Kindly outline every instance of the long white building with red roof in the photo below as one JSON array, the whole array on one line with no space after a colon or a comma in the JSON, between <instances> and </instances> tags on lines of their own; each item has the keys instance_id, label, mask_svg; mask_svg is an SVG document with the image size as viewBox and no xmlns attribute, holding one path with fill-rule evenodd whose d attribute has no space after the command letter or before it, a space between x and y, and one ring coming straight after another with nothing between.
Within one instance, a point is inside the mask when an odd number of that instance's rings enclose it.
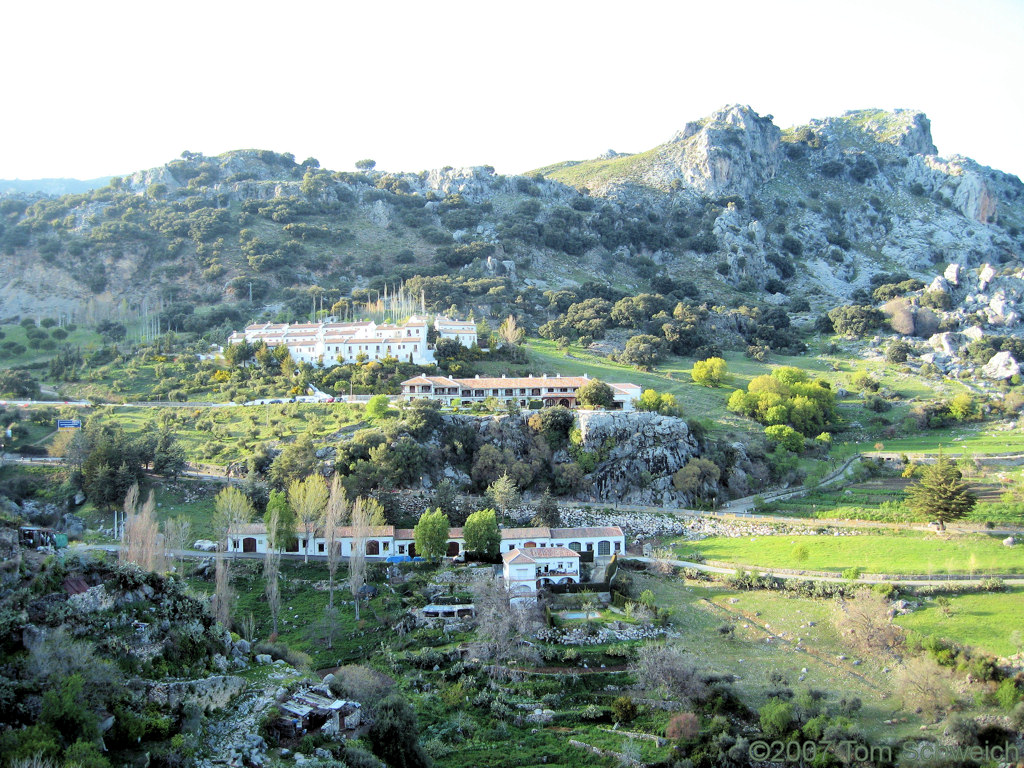
<instances>
[{"instance_id":1,"label":"long white building with red roof","mask_svg":"<svg viewBox=\"0 0 1024 768\"><path fill-rule=\"evenodd\" d=\"M330 367L338 364L395 358L402 362L424 365L435 363L433 347L427 340L428 321L424 317L413 315L401 324L378 324L372 321L362 322L327 322L298 324L278 323L260 323L247 326L243 331L233 333L226 341L230 344L262 342L269 347L286 346L293 360ZM439 315L433 323L439 339L450 338L469 348L477 343L475 324L469 321L457 321Z\"/></svg>"},{"instance_id":2,"label":"long white building with red roof","mask_svg":"<svg viewBox=\"0 0 1024 768\"><path fill-rule=\"evenodd\" d=\"M592 553L594 557L605 557L624 554L625 550L625 535L619 526L598 527L555 528L544 526L517 528L502 528L500 550L503 555L518 549L529 554L540 549L563 549L578 553ZM416 556L414 530L383 526L372 530L365 540L365 554L369 557ZM228 552L267 553L267 529L263 523L249 523L230 529L225 546ZM320 531L315 531L308 537L300 530L286 551L313 557L326 557L328 544ZM453 557L463 554L466 547L462 528L452 527L449 531L446 555ZM340 528L336 531L335 542L344 558L351 554L353 540L352 529Z\"/></svg>"},{"instance_id":3,"label":"long white building with red roof","mask_svg":"<svg viewBox=\"0 0 1024 768\"><path fill-rule=\"evenodd\" d=\"M418 376L402 382L402 398L408 400L423 398L441 401L444 405L451 405L457 400L462 404L483 401L491 396L501 402L516 401L521 407L527 407L531 401L540 402L545 406L558 405L573 407L577 404L576 394L578 389L592 380L587 376L546 375L523 377L493 377L453 378L442 376ZM613 408L626 411L634 410L633 401L641 396L641 387L628 383L609 383L613 393Z\"/></svg>"}]
</instances>

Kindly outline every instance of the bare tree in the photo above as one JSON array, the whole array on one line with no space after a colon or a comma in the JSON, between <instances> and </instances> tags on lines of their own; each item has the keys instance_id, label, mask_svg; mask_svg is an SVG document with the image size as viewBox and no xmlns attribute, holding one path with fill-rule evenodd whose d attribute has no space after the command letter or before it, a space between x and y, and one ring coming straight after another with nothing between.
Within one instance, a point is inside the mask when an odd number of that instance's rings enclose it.
<instances>
[{"instance_id":1,"label":"bare tree","mask_svg":"<svg viewBox=\"0 0 1024 768\"><path fill-rule=\"evenodd\" d=\"M308 563L309 550L316 527L320 522L328 501L328 488L322 476L317 474L313 474L302 480L293 480L288 486L288 500L305 532L304 561Z\"/></svg>"},{"instance_id":2,"label":"bare tree","mask_svg":"<svg viewBox=\"0 0 1024 768\"><path fill-rule=\"evenodd\" d=\"M218 546L218 551L226 551L228 547L228 536L233 531L237 531L243 525L251 521L253 514L253 509L250 501L238 488L229 485L222 489L215 498L215 509L213 517L213 525L219 537Z\"/></svg>"},{"instance_id":3,"label":"bare tree","mask_svg":"<svg viewBox=\"0 0 1024 768\"><path fill-rule=\"evenodd\" d=\"M172 519L166 520L164 524L164 534L165 554L169 554L171 558L175 557L174 552L186 549L191 535L191 522L182 515ZM177 555L179 566L181 565L182 555Z\"/></svg>"},{"instance_id":4,"label":"bare tree","mask_svg":"<svg viewBox=\"0 0 1024 768\"><path fill-rule=\"evenodd\" d=\"M329 602L324 615L326 625L327 645L329 649L333 647L333 641L337 620L337 613L334 603L335 578L341 555L341 543L336 541L339 524L346 517L348 510L348 504L340 475L335 474L332 482L328 501L324 516L323 533L326 549L329 578Z\"/></svg>"},{"instance_id":5,"label":"bare tree","mask_svg":"<svg viewBox=\"0 0 1024 768\"><path fill-rule=\"evenodd\" d=\"M351 507L351 551L348 564L349 572L349 585L353 596L356 621L360 620L360 609L359 592L365 583L366 563L366 543L374 528L384 524L383 509L375 499L357 497Z\"/></svg>"},{"instance_id":6,"label":"bare tree","mask_svg":"<svg viewBox=\"0 0 1024 768\"><path fill-rule=\"evenodd\" d=\"M139 488L138 483L133 483L126 494L123 504L123 508L119 517L119 512L115 506L114 513L114 525L113 532L116 539L123 540L124 534L124 522L128 514L134 514L137 507L139 495Z\"/></svg>"},{"instance_id":7,"label":"bare tree","mask_svg":"<svg viewBox=\"0 0 1024 768\"><path fill-rule=\"evenodd\" d=\"M163 547L158 524L155 515L155 505L154 494L151 490L147 499L140 510L129 509L129 502L138 496L138 485L133 485L126 498L125 509L124 530L119 557L121 563L133 563L144 569L152 571L163 571L165 567Z\"/></svg>"},{"instance_id":8,"label":"bare tree","mask_svg":"<svg viewBox=\"0 0 1024 768\"><path fill-rule=\"evenodd\" d=\"M692 656L676 645L660 643L648 643L639 649L636 660L631 666L631 671L639 684L646 688L660 691L667 697L690 703L703 699L707 693L707 685L698 673L697 667Z\"/></svg>"},{"instance_id":9,"label":"bare tree","mask_svg":"<svg viewBox=\"0 0 1024 768\"><path fill-rule=\"evenodd\" d=\"M276 639L278 631L278 618L280 610L280 594L278 578L279 574L281 554L281 545L279 531L279 509L275 506L270 508L268 521L267 548L263 563L263 572L265 584L265 594L272 617L272 639Z\"/></svg>"},{"instance_id":10,"label":"bare tree","mask_svg":"<svg viewBox=\"0 0 1024 768\"><path fill-rule=\"evenodd\" d=\"M952 703L953 695L948 672L927 655L909 658L898 671L896 676L897 690L901 693L904 707L918 711L927 716L936 717L947 710Z\"/></svg>"},{"instance_id":11,"label":"bare tree","mask_svg":"<svg viewBox=\"0 0 1024 768\"><path fill-rule=\"evenodd\" d=\"M234 599L234 594L230 581L230 564L222 554L218 554L216 559L215 578L215 589L212 606L214 616L222 625L229 628L232 603Z\"/></svg>"},{"instance_id":12,"label":"bare tree","mask_svg":"<svg viewBox=\"0 0 1024 768\"><path fill-rule=\"evenodd\" d=\"M901 628L892 622L894 611L887 598L867 588L857 590L852 600L841 599L836 603L834 623L837 629L863 651L892 653L903 644L903 633Z\"/></svg>"},{"instance_id":13,"label":"bare tree","mask_svg":"<svg viewBox=\"0 0 1024 768\"><path fill-rule=\"evenodd\" d=\"M481 658L489 658L502 663L512 661L535 662L539 659L535 647L522 641L530 635L537 620L535 606L513 603L511 591L488 573L478 576L471 586L476 614L478 643L476 650Z\"/></svg>"},{"instance_id":14,"label":"bare tree","mask_svg":"<svg viewBox=\"0 0 1024 768\"><path fill-rule=\"evenodd\" d=\"M216 496L213 525L219 536L215 575L215 592L213 600L213 615L226 627L230 626L230 616L234 595L231 585L230 563L226 559L223 553L227 548L229 534L251 520L253 513L253 508L248 498L238 489L232 486L226 486Z\"/></svg>"}]
</instances>

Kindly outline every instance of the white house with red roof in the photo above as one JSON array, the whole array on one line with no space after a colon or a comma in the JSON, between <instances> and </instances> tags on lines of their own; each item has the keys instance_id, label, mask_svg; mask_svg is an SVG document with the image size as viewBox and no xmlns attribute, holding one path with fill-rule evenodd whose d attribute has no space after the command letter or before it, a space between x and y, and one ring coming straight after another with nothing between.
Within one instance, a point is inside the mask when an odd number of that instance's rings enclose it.
<instances>
[{"instance_id":1,"label":"white house with red roof","mask_svg":"<svg viewBox=\"0 0 1024 768\"><path fill-rule=\"evenodd\" d=\"M538 547L525 549L514 548L502 555L503 564L502 575L506 587L512 594L512 602L518 603L535 601L539 591L550 585L560 585L580 582L580 565L581 557L579 552L563 547Z\"/></svg>"},{"instance_id":2,"label":"white house with red roof","mask_svg":"<svg viewBox=\"0 0 1024 768\"><path fill-rule=\"evenodd\" d=\"M515 401L522 407L527 407L530 402L541 402L544 406L559 405L574 407L577 403L576 391L591 380L588 375L577 377L545 374L541 376L521 377L494 377L454 378L443 376L417 376L402 382L402 398L406 400L427 399L439 401L446 405L452 405L456 400L461 404L479 402L492 397L501 402ZM638 385L627 383L609 383L613 393L613 409L627 411L634 410L633 401L639 398L642 390Z\"/></svg>"}]
</instances>

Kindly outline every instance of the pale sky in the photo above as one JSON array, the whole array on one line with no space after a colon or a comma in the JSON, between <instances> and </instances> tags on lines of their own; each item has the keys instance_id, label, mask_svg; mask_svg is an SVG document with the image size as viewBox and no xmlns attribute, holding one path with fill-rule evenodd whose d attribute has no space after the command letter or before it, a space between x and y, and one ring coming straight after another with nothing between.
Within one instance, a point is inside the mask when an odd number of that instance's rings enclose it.
<instances>
[{"instance_id":1,"label":"pale sky","mask_svg":"<svg viewBox=\"0 0 1024 768\"><path fill-rule=\"evenodd\" d=\"M518 173L559 160L593 158L605 150L643 151L669 139L683 124L730 103L748 104L783 128L850 109L907 107L927 112L940 155L960 154L1024 177L1024 0L886 0L609 2L564 0L504 2L265 2L133 0L129 2L35 0L6 5L0 25L0 54L5 66L0 117L0 178L98 177L158 166L189 150L210 154L251 147L314 157L331 170L350 170L359 158L374 158L378 169L396 171L488 164L505 173Z\"/></svg>"}]
</instances>

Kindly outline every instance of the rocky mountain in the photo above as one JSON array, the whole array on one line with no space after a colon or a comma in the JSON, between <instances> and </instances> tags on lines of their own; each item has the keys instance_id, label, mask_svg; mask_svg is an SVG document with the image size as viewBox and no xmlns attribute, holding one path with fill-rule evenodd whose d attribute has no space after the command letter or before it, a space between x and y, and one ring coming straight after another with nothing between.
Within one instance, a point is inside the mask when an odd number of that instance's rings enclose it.
<instances>
[{"instance_id":1,"label":"rocky mountain","mask_svg":"<svg viewBox=\"0 0 1024 768\"><path fill-rule=\"evenodd\" d=\"M485 167L402 173L326 171L315 160L250 149L209 157L194 153L81 194L41 198L10 193L0 196L0 297L8 315L65 313L84 319L131 316L162 308L169 326L189 329L172 307L183 302L216 319L226 303L248 301L308 313L311 295L333 303L355 292L360 298L410 278L429 304L445 309L453 302L495 317L512 310L539 323L547 306L543 291L597 283L628 294L646 291L780 304L800 298L818 310L855 300L859 291L870 292L882 272L930 280L950 264L999 271L1019 264L1024 228L1024 186L1019 179L955 155L938 156L927 118L919 112L862 110L784 130L748 107L732 105L685 126L664 144L639 154L608 153L596 160L560 163L523 176L502 176Z\"/></svg>"}]
</instances>

